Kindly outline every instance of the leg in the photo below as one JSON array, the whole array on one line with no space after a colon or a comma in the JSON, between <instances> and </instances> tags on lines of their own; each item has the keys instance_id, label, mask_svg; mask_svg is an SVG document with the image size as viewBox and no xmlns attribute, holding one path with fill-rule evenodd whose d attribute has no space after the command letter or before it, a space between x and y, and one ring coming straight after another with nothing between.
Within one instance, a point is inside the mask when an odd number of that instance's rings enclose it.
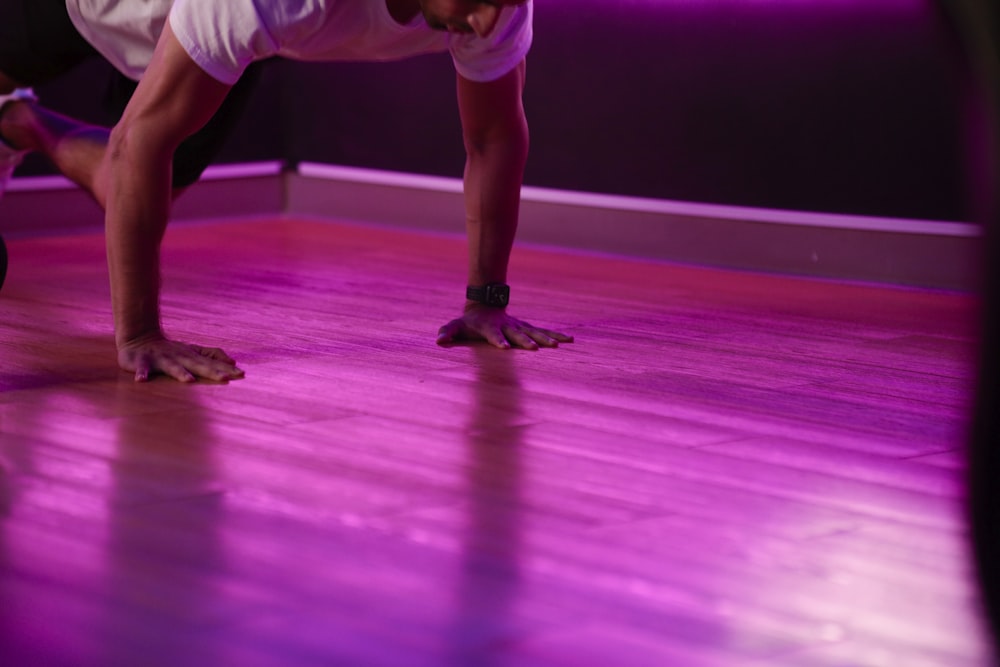
<instances>
[{"instance_id":1,"label":"leg","mask_svg":"<svg viewBox=\"0 0 1000 667\"><path fill-rule=\"evenodd\" d=\"M98 167L101 163L107 143L108 129L85 124L45 109L36 103L28 101L13 101L4 106L0 118L0 138L13 149L37 151L47 157L62 174L88 191L103 207L105 200L106 187Z\"/></svg>"},{"instance_id":2,"label":"leg","mask_svg":"<svg viewBox=\"0 0 1000 667\"><path fill-rule=\"evenodd\" d=\"M0 95L6 95L18 88L40 84L55 78L88 59L99 55L79 34L69 19L64 0L3 0L0 4ZM7 100L0 109L0 190L25 151L37 150L49 157L59 170L103 201L102 187L93 175L95 153L103 141L100 130L48 112L32 102L21 100Z\"/></svg>"},{"instance_id":3,"label":"leg","mask_svg":"<svg viewBox=\"0 0 1000 667\"><path fill-rule=\"evenodd\" d=\"M1 0L0 5L0 95L7 94L16 88L37 84L53 79L88 58L100 56L72 27L65 9L65 0ZM90 193L103 207L106 201L107 177L100 167L109 137L109 129L83 123L46 109L35 103L17 101L6 104L0 111L0 140L13 149L38 151L49 159L60 172ZM173 182L175 197L196 181L220 149L247 102L259 76L259 65L252 65L233 89L214 118L200 131L182 143L175 157ZM113 118L121 115L137 84L116 73L106 99Z\"/></svg>"},{"instance_id":4,"label":"leg","mask_svg":"<svg viewBox=\"0 0 1000 667\"><path fill-rule=\"evenodd\" d=\"M18 150L2 139L4 138L0 134L0 195L1 197L14 171L20 164L27 150ZM15 102L20 100L33 98L33 95L29 89L21 89L13 88L8 94L6 91L0 92L0 115ZM5 78L4 82L9 84L13 79Z\"/></svg>"},{"instance_id":5,"label":"leg","mask_svg":"<svg viewBox=\"0 0 1000 667\"><path fill-rule=\"evenodd\" d=\"M83 123L28 101L13 101L0 109L0 140L14 149L37 151L49 159L59 172L88 191L103 208L106 200L107 176L101 167L109 136L109 129ZM205 127L183 142L176 153L174 164L174 197L179 196L185 188L194 183L222 147L230 131L248 102L251 93L259 78L259 65L250 67L228 96L219 111ZM119 75L110 95L110 104L123 110L136 84ZM6 81L12 91L18 84L0 72L0 95Z\"/></svg>"}]
</instances>

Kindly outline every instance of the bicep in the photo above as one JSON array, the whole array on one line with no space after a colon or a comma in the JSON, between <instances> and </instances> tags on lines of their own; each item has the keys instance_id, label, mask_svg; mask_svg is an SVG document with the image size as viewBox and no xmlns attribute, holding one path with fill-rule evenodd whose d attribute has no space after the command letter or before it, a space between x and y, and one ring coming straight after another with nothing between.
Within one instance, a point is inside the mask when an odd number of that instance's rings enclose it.
<instances>
[{"instance_id":1,"label":"bicep","mask_svg":"<svg viewBox=\"0 0 1000 667\"><path fill-rule=\"evenodd\" d=\"M127 136L137 131L142 133L143 140L154 146L171 151L184 139L202 127L218 109L231 87L211 77L194 62L175 37L168 21L159 40L151 62L130 101L119 124L121 131Z\"/></svg>"},{"instance_id":2,"label":"bicep","mask_svg":"<svg viewBox=\"0 0 1000 667\"><path fill-rule=\"evenodd\" d=\"M525 75L525 63L523 59L519 65L498 79L487 82L475 82L458 74L458 106L467 148L471 149L478 145L515 135L527 135L527 128L522 103L522 97Z\"/></svg>"}]
</instances>

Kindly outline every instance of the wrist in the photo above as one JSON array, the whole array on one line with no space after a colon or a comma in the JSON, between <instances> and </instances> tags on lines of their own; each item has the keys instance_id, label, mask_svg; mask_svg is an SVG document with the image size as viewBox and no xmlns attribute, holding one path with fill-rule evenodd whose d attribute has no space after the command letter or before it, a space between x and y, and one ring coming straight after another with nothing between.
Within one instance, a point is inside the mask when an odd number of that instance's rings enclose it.
<instances>
[{"instance_id":1,"label":"wrist","mask_svg":"<svg viewBox=\"0 0 1000 667\"><path fill-rule=\"evenodd\" d=\"M125 347L139 345L153 341L166 339L166 337L160 328L157 328L135 333L130 335L128 334L116 335L116 346L119 350Z\"/></svg>"},{"instance_id":2,"label":"wrist","mask_svg":"<svg viewBox=\"0 0 1000 667\"><path fill-rule=\"evenodd\" d=\"M494 282L483 285L469 285L466 289L466 311L472 307L479 306L502 309L508 305L510 296L510 289L507 284L500 282Z\"/></svg>"}]
</instances>

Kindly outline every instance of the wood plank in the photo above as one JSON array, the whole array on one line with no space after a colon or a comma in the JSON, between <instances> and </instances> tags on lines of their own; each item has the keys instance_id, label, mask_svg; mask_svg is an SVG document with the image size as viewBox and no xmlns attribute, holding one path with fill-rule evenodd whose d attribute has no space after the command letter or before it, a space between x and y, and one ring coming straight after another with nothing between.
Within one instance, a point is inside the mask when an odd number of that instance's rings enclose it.
<instances>
[{"instance_id":1,"label":"wood plank","mask_svg":"<svg viewBox=\"0 0 1000 667\"><path fill-rule=\"evenodd\" d=\"M963 449L974 369L976 298L966 295L720 271L529 247L518 248L511 266L517 315L572 332L578 342L532 353L434 344L435 330L460 308L465 250L461 238L283 217L178 225L165 239L164 314L168 331L226 348L248 372L242 382L185 386L161 379L138 385L114 367L102 237L88 234L10 241L11 270L0 299L0 663L94 666L159 665L597 666L984 667L991 663L966 541Z\"/></svg>"}]
</instances>

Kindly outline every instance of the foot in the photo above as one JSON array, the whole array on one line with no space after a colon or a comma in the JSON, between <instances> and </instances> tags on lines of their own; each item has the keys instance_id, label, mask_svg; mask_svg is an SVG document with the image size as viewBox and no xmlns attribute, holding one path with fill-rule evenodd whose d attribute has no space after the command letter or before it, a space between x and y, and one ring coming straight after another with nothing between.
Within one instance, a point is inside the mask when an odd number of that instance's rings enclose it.
<instances>
[{"instance_id":1,"label":"foot","mask_svg":"<svg viewBox=\"0 0 1000 667\"><path fill-rule=\"evenodd\" d=\"M0 196L1 198L15 169L21 162L28 151L15 149L6 143L0 133ZM35 101L36 97L31 89L16 89L9 95L0 95L0 118L8 104L18 101Z\"/></svg>"}]
</instances>

